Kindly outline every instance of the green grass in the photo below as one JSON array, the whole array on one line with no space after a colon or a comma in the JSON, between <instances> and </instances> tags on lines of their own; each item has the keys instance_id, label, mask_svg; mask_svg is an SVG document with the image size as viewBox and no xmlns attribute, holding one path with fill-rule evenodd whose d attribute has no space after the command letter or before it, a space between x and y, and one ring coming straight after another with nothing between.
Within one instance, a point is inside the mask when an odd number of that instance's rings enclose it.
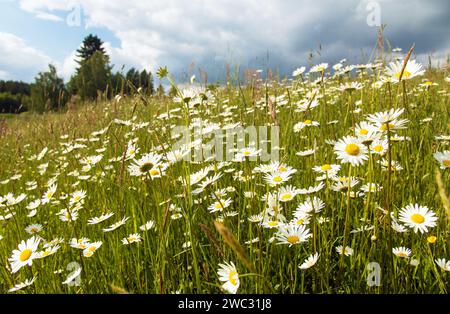
<instances>
[{"instance_id":1,"label":"green grass","mask_svg":"<svg viewBox=\"0 0 450 314\"><path fill-rule=\"evenodd\" d=\"M440 258L450 259L449 222L437 186L435 173L439 166L432 153L449 150L449 140L435 139L441 135L449 135L449 83L444 80L446 73L433 70L426 73L424 77L439 85L427 88L420 86L421 77L406 81L407 98L405 103L401 86L385 84L379 90L371 86L379 77L365 71L357 77L342 76L330 78L321 87L306 80L260 82L254 81L240 88L232 85L212 91L214 98L187 113L185 106L166 98L148 98L145 102L139 97L124 98L119 102L92 103L70 112L20 116L6 120L1 133L0 164L0 195L25 193L28 197L19 204L0 208L0 215L16 212L12 218L0 222L0 254L1 260L0 291L5 292L16 284L36 276L36 282L22 291L29 293L116 293L123 289L131 293L219 293L221 284L217 274L219 263L234 261L240 276L239 293L448 293L450 274L440 269L433 260ZM303 189L318 184L312 167L339 163L331 145L325 140L337 140L353 133L352 128L370 113L406 107L400 118L408 119L407 128L394 132L410 140L392 142L391 156L404 170L387 173L378 162L381 156L373 155L360 166L351 168L351 174L362 182L352 189L356 192L371 179L383 187L381 191L354 197L346 192L335 192L330 189L331 180L324 181L327 187L314 194L326 203L321 212L311 216L308 227L314 235L306 242L289 247L268 241L277 232L248 221L248 216L264 212L265 206L262 196L277 189L267 185L262 174L251 171L261 163L255 161L231 162L219 170L217 161L194 163L181 161L169 166L161 178L141 180L130 175L127 168L133 162L122 158L129 140L136 138L139 149L136 159L149 152L165 153L157 148L166 143L169 151L175 140L170 137L171 126L193 123L196 118L222 125L239 122L245 125L270 125L276 123L280 126L280 161L298 170L287 183ZM25 266L12 275L8 259L21 241L32 237L24 229L33 222L44 225L39 236L46 240L62 237L65 241L54 255L34 260L31 267ZM410 203L417 203L433 210L438 218L437 225L424 234L413 232L398 233L390 228L390 219L379 208L397 212ZM244 249L245 256L236 254L239 248L228 245L213 223L222 213L210 213L206 208L217 200L210 196L214 190L233 186L236 191L227 193L233 202L225 211L236 211L238 216L224 217L223 224ZM209 165L217 168L208 174L223 173L223 177L199 195L191 195L192 187L185 187L179 180ZM67 206L71 193L83 189L87 194L77 220L65 223L55 214ZM57 183L57 191L50 203L38 206L36 216L29 218L26 206L34 199L41 198L51 178ZM81 250L69 246L70 239L83 237L104 243L91 257L84 257ZM295 112L296 104L317 86L320 105L305 112ZM71 271L66 266L75 261L82 267L81 285L77 287L61 284ZM381 265L381 286L367 286L368 266L371 261ZM289 221L298 205L306 199L308 195L297 195L292 201L282 204L282 213ZM102 155L102 160L84 174L80 160L91 155ZM342 82L359 81L365 87L350 94L337 89ZM321 254L318 263L309 269L302 270L297 267L315 251ZM293 132L294 124L308 119L320 122L320 126L303 128L298 134ZM115 215L98 225L87 225L87 219L112 211ZM148 126L136 130L114 123L114 119L131 120L134 124L148 122ZM344 242L354 250L353 256L341 258L334 248ZM413 254L409 259L395 256L390 248L400 246L410 248ZM142 242L123 246L121 239L138 231L143 238ZM125 225L112 232L101 231L123 217L130 217ZM439 169L448 196L449 171ZM138 227L150 220L155 220L155 228L142 232ZM65 153L63 142L86 145ZM317 149L313 155L302 157L295 153L313 147ZM180 111L171 113L170 120L157 118L168 110L182 107ZM340 177L350 174L349 164L341 164ZM173 207L179 208L182 218L172 220ZM368 231L349 233L364 225L374 226ZM49 150L40 161L35 158L46 146ZM36 189L26 190L28 181L36 181ZM426 242L429 235L437 236L436 244ZM46 163L49 167L41 174L38 166ZM243 243L257 237L260 241L249 245ZM269 97L277 117L270 114ZM409 265L412 259L420 260L417 266ZM254 198L243 195L249 191L255 192ZM105 133L98 135L91 133L105 128ZM90 175L89 179L80 179L79 175ZM241 179L234 177L241 170ZM191 247L182 246L190 241Z\"/></svg>"}]
</instances>

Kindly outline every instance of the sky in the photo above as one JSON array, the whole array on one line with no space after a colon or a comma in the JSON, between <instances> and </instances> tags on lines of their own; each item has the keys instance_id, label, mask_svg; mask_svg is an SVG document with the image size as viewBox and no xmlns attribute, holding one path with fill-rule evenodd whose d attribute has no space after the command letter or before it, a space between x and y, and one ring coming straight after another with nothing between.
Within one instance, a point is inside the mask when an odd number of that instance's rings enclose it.
<instances>
[{"instance_id":1,"label":"sky","mask_svg":"<svg viewBox=\"0 0 450 314\"><path fill-rule=\"evenodd\" d=\"M258 69L272 68L282 75L289 75L295 68L321 62L335 63L344 58L354 63L369 62L376 44L377 32L381 24L386 24L384 35L393 47L401 47L404 53L415 42L415 57L424 63L431 53L434 60L442 65L450 52L450 0L339 0L164 0L0 0L0 79L10 79L31 82L38 73L47 69L50 62L56 66L60 75L67 81L76 69L76 52L85 36L91 33L101 37L115 70L132 67L156 72L159 66L167 66L179 81L198 73L199 68L207 72L209 81L219 80L225 76L226 63L234 67ZM314 59L308 59L312 51Z\"/></svg>"}]
</instances>

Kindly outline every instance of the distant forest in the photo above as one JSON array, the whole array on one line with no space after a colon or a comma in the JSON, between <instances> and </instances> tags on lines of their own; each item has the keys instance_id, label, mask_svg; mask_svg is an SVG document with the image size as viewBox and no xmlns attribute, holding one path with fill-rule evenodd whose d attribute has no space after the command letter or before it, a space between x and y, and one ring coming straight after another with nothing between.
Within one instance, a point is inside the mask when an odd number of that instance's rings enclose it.
<instances>
[{"instance_id":1,"label":"distant forest","mask_svg":"<svg viewBox=\"0 0 450 314\"><path fill-rule=\"evenodd\" d=\"M151 95L155 93L153 76L151 72L144 70L140 71L134 68L129 69L126 73L118 72L113 73L109 58L103 47L103 41L98 37L91 34L85 38L77 52L77 60L78 66L75 73L67 83L57 74L57 70L54 65L49 64L48 70L39 73L31 84L19 81L6 81L0 80L0 113L19 113L27 111L42 112L63 109L70 103L82 101L113 98L116 94L129 95L136 93ZM164 89L160 85L156 92L164 95Z\"/></svg>"}]
</instances>

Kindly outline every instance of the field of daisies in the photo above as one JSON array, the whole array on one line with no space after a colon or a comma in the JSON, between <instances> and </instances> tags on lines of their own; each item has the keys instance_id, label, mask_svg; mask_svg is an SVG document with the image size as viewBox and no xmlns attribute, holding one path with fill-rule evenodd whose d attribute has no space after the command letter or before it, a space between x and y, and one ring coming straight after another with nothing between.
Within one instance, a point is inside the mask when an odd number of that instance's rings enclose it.
<instances>
[{"instance_id":1,"label":"field of daisies","mask_svg":"<svg viewBox=\"0 0 450 314\"><path fill-rule=\"evenodd\" d=\"M450 289L449 193L450 181L450 118L449 105L450 79L446 69L428 69L408 56L398 54L389 62L352 65L343 60L337 64L319 64L299 68L289 77L281 79L256 70L243 81L231 80L226 85L207 88L196 82L178 89L164 67L158 73L160 79L174 85L175 97L143 97L138 89L134 97L117 96L114 100L89 103L66 112L19 116L2 120L0 127L0 293L422 293L448 293ZM239 126L275 126L279 129L277 142L269 146L280 158L263 162L258 141L242 139L226 151L232 158L202 157L197 155L211 143L211 135L221 130L232 130ZM197 130L188 144L176 148L179 135L175 131L179 126Z\"/></svg>"}]
</instances>

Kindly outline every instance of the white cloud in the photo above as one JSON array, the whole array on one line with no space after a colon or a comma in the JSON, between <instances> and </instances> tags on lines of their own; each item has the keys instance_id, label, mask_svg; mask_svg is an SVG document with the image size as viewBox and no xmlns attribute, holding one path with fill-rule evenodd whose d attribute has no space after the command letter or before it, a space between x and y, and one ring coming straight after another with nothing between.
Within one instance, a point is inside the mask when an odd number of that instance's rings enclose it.
<instances>
[{"instance_id":1,"label":"white cloud","mask_svg":"<svg viewBox=\"0 0 450 314\"><path fill-rule=\"evenodd\" d=\"M10 74L8 72L1 70L0 71L0 79L2 80L6 80L10 79Z\"/></svg>"},{"instance_id":2,"label":"white cloud","mask_svg":"<svg viewBox=\"0 0 450 314\"><path fill-rule=\"evenodd\" d=\"M23 79L31 81L38 72L44 70L52 60L44 53L30 46L21 38L9 33L0 32L0 55L2 56L0 59L0 70L1 68L0 76L9 79Z\"/></svg>"},{"instance_id":3,"label":"white cloud","mask_svg":"<svg viewBox=\"0 0 450 314\"><path fill-rule=\"evenodd\" d=\"M58 75L59 75L64 78L65 82L68 82L70 78L75 72L76 69L78 65L76 61L75 62L76 56L76 50L73 50L70 55L66 57L62 63L62 66L58 67Z\"/></svg>"},{"instance_id":4,"label":"white cloud","mask_svg":"<svg viewBox=\"0 0 450 314\"><path fill-rule=\"evenodd\" d=\"M97 27L109 29L120 42L119 46L104 44L118 70L122 64L155 70L158 65L168 65L170 70L184 70L193 62L200 66L219 67L225 62L256 65L264 64L268 51L272 64L290 67L306 64L309 50L322 46L321 58L340 58L360 55L360 48L372 49L376 41L377 28L367 25L368 3L373 2L379 3L382 23L388 23L386 34L394 45L401 45L405 50L414 40L418 53L449 46L441 41L450 41L446 35L449 14L445 8L448 0L436 0L426 4L419 0L349 0L345 1L323 0L287 0L283 1L263 0L190 0L159 0L137 1L105 0L20 0L20 8L41 17L48 12L50 19L57 12L68 14L75 12L73 8L82 8L82 27ZM70 61L66 60L62 72L68 74Z\"/></svg>"},{"instance_id":5,"label":"white cloud","mask_svg":"<svg viewBox=\"0 0 450 314\"><path fill-rule=\"evenodd\" d=\"M39 11L35 12L36 17L40 19L52 21L58 22L62 22L63 20L63 19L56 15L45 12L42 12Z\"/></svg>"}]
</instances>

